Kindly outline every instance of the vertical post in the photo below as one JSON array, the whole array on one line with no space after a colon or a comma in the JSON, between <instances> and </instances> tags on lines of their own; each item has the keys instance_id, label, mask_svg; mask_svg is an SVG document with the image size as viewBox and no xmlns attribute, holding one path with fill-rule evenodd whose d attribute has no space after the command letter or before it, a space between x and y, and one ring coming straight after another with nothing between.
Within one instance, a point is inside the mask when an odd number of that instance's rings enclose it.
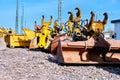
<instances>
[{"instance_id":1,"label":"vertical post","mask_svg":"<svg viewBox=\"0 0 120 80\"><path fill-rule=\"evenodd\" d=\"M60 0L60 22L61 24L62 14L62 0Z\"/></svg>"},{"instance_id":2,"label":"vertical post","mask_svg":"<svg viewBox=\"0 0 120 80\"><path fill-rule=\"evenodd\" d=\"M59 20L59 1L61 0L58 0L58 22Z\"/></svg>"},{"instance_id":3,"label":"vertical post","mask_svg":"<svg viewBox=\"0 0 120 80\"><path fill-rule=\"evenodd\" d=\"M23 31L22 31L24 24L23 26L24 18L24 3L22 6L22 11L21 22L21 33L23 33Z\"/></svg>"},{"instance_id":4,"label":"vertical post","mask_svg":"<svg viewBox=\"0 0 120 80\"><path fill-rule=\"evenodd\" d=\"M15 30L17 34L18 32L18 0L16 0L16 17L15 26Z\"/></svg>"},{"instance_id":5,"label":"vertical post","mask_svg":"<svg viewBox=\"0 0 120 80\"><path fill-rule=\"evenodd\" d=\"M58 22L61 23L62 15L62 0L58 0Z\"/></svg>"}]
</instances>

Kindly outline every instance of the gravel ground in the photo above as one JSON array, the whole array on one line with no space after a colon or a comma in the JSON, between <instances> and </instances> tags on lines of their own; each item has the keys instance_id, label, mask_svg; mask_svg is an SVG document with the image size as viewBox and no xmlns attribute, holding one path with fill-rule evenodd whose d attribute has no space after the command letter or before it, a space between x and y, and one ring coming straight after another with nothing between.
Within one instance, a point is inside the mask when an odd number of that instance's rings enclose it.
<instances>
[{"instance_id":1,"label":"gravel ground","mask_svg":"<svg viewBox=\"0 0 120 80\"><path fill-rule=\"evenodd\" d=\"M39 51L30 51L27 49L18 48L12 49L8 48L4 51L0 51L0 80L120 80L120 67L114 66L115 67L109 66L75 66L70 66L62 65L64 66L59 65L56 63L50 61L49 58L53 56L49 54Z\"/></svg>"}]
</instances>

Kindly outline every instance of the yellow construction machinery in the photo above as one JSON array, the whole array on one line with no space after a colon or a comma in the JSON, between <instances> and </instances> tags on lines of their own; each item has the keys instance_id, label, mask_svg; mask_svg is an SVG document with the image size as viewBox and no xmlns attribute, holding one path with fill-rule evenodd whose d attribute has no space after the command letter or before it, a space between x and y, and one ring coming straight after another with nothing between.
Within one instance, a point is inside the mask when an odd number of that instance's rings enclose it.
<instances>
[{"instance_id":1,"label":"yellow construction machinery","mask_svg":"<svg viewBox=\"0 0 120 80\"><path fill-rule=\"evenodd\" d=\"M66 29L66 35L64 35L53 40L54 44L51 45L53 49L52 50L56 59L58 62L59 63L65 63L72 64L70 63L85 64L105 64L109 63L116 64L120 64L120 41L118 40L108 39L110 40L105 40L102 33L104 29L105 24L107 23L108 17L107 13L104 13L104 17L103 21L97 20L99 21L95 21L94 19L95 15L94 12L91 12L91 16L90 20L86 22L86 20L81 20L81 13L77 14L77 18L76 21L72 13L73 12L69 12L69 14L71 14L68 20L67 25L65 24L67 28ZM76 8L78 11L79 13L80 9L78 8ZM84 21L86 24L83 26Z\"/></svg>"},{"instance_id":2,"label":"yellow construction machinery","mask_svg":"<svg viewBox=\"0 0 120 80\"><path fill-rule=\"evenodd\" d=\"M83 33L87 38L87 36L92 37L97 37L102 36L104 39L104 37L103 33L102 33L104 29L104 25L107 23L108 17L107 13L102 14L105 16L103 21L97 20L99 21L94 21L95 16L94 12L91 12L91 18L89 23L86 23L88 24L84 27L83 28Z\"/></svg>"},{"instance_id":3,"label":"yellow construction machinery","mask_svg":"<svg viewBox=\"0 0 120 80\"><path fill-rule=\"evenodd\" d=\"M60 24L59 26L57 22L59 21L57 20L55 20L54 23L53 30L51 34L53 39L55 36L59 36L60 34L60 30L61 32L63 28L63 24L65 23L60 23Z\"/></svg>"},{"instance_id":4,"label":"yellow construction machinery","mask_svg":"<svg viewBox=\"0 0 120 80\"><path fill-rule=\"evenodd\" d=\"M29 48L32 49L39 48L44 49L48 49L50 45L51 41L50 41L52 37L51 36L51 32L54 30L48 26L51 25L52 21L52 16L50 17L50 21L49 22L45 22L44 20L44 16L42 16L42 20L41 21L42 27L38 28L39 27L35 27L35 29L39 29L39 31L37 31L33 34L35 34L34 38L31 39L31 42Z\"/></svg>"},{"instance_id":5,"label":"yellow construction machinery","mask_svg":"<svg viewBox=\"0 0 120 80\"><path fill-rule=\"evenodd\" d=\"M80 25L79 21L82 15L81 14L80 8L75 8L76 11L77 9L76 17L74 17L73 13L70 11L67 13L71 15L70 16L68 20L64 25L65 28L62 27L62 30L67 33L59 34L61 35L55 37L51 44L51 52L52 54L56 54L57 52L56 51L58 47L58 42L60 41L58 41L60 37L62 37L66 35L67 34L67 36L71 38L70 40L71 40L74 38L72 37L73 35L77 34L76 37L76 39L78 35L79 37L81 34ZM77 25L78 25L78 26L77 27ZM75 31L76 31L76 32L75 33ZM76 36L74 36L74 37L75 37Z\"/></svg>"},{"instance_id":6,"label":"yellow construction machinery","mask_svg":"<svg viewBox=\"0 0 120 80\"><path fill-rule=\"evenodd\" d=\"M10 48L19 47L25 47L29 46L30 42L31 41L27 39L25 34L16 34L15 31L10 28L9 29L5 29L2 27L0 27L0 34L3 38L7 46L12 47ZM1 41L1 43L2 43L2 42ZM3 43L4 43L4 42L3 41Z\"/></svg>"},{"instance_id":7,"label":"yellow construction machinery","mask_svg":"<svg viewBox=\"0 0 120 80\"><path fill-rule=\"evenodd\" d=\"M34 27L35 30L32 30L24 27L23 30L26 36L26 37L28 40L32 40L33 38L38 36L42 27L42 26L36 24L36 20L35 22Z\"/></svg>"},{"instance_id":8,"label":"yellow construction machinery","mask_svg":"<svg viewBox=\"0 0 120 80\"><path fill-rule=\"evenodd\" d=\"M19 47L28 47L30 43L30 39L29 41L25 34L18 34L14 33L12 34L7 34L5 37L5 41L8 47L9 46L10 48Z\"/></svg>"},{"instance_id":9,"label":"yellow construction machinery","mask_svg":"<svg viewBox=\"0 0 120 80\"><path fill-rule=\"evenodd\" d=\"M0 28L0 34L3 38L4 37L8 34L15 34L15 31L10 28L8 29L4 29L1 25Z\"/></svg>"},{"instance_id":10,"label":"yellow construction machinery","mask_svg":"<svg viewBox=\"0 0 120 80\"><path fill-rule=\"evenodd\" d=\"M52 38L50 48L51 53L54 54L56 51L55 47L56 48L57 48L58 43L56 43L58 37L64 36L65 34L59 32L63 30L63 24L65 23L61 22L59 26L58 22L57 24L58 20L55 20L54 23L53 30L51 34Z\"/></svg>"},{"instance_id":11,"label":"yellow construction machinery","mask_svg":"<svg viewBox=\"0 0 120 80\"><path fill-rule=\"evenodd\" d=\"M6 36L6 41L7 45L11 48L18 47L28 47L30 43L30 40L27 39L25 34L11 34Z\"/></svg>"},{"instance_id":12,"label":"yellow construction machinery","mask_svg":"<svg viewBox=\"0 0 120 80\"><path fill-rule=\"evenodd\" d=\"M66 28L67 32L67 35L72 37L73 40L76 41L81 39L82 33L81 34L82 29L81 31L80 19L82 15L80 9L81 8L75 8L76 11L77 9L76 18L74 18L74 16L72 12L70 11L67 13L71 15L70 16L67 22L66 21L67 25L65 24L65 28ZM67 29L66 26L68 27Z\"/></svg>"},{"instance_id":13,"label":"yellow construction machinery","mask_svg":"<svg viewBox=\"0 0 120 80\"><path fill-rule=\"evenodd\" d=\"M62 27L63 23L62 22L59 26L57 22L59 21L57 19L56 21L55 19L53 28L50 28L49 26L52 22L52 15L49 22L45 22L44 20L44 16L42 16L41 24L43 24L41 26L36 24L36 20L35 22L35 26L34 24L35 31L33 30L31 30L27 28L23 28L24 33L25 31L26 37L26 38L30 40L31 41L30 44L29 49L34 49L38 48L43 49L48 49L46 50L50 49L51 41L56 37L54 36L59 36L60 34L61 29L62 31L63 25Z\"/></svg>"},{"instance_id":14,"label":"yellow construction machinery","mask_svg":"<svg viewBox=\"0 0 120 80\"><path fill-rule=\"evenodd\" d=\"M40 48L47 49L49 47L51 40L50 42L51 36L51 32L54 30L51 28L49 28L49 26L52 22L52 15L49 22L45 22L44 20L44 16L42 16L42 18L41 22L42 26L36 25L36 21L34 26L35 30L36 31L32 30L31 30L27 28L23 28L23 32L24 30L25 34L17 34L12 30L6 30L2 28L0 29L3 37L4 34L5 41L8 46L12 48L17 47L28 47L28 45L30 49Z\"/></svg>"}]
</instances>

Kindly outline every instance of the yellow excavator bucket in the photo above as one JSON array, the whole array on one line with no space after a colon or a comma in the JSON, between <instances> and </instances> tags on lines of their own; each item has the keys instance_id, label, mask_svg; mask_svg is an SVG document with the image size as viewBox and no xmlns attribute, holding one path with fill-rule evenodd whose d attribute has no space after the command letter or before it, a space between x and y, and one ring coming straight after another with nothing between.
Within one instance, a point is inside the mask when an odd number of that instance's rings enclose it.
<instances>
[{"instance_id":1,"label":"yellow excavator bucket","mask_svg":"<svg viewBox=\"0 0 120 80\"><path fill-rule=\"evenodd\" d=\"M12 35L8 35L6 39L6 42L8 46L12 48L17 47L28 47L30 43L30 39L29 41L26 37L26 35L22 34L10 34Z\"/></svg>"},{"instance_id":2,"label":"yellow excavator bucket","mask_svg":"<svg viewBox=\"0 0 120 80\"><path fill-rule=\"evenodd\" d=\"M35 36L35 31L27 28L23 28L23 32L24 31L27 38L28 39L30 40L34 38Z\"/></svg>"},{"instance_id":3,"label":"yellow excavator bucket","mask_svg":"<svg viewBox=\"0 0 120 80\"><path fill-rule=\"evenodd\" d=\"M29 37L26 36L26 34L16 34L14 30L10 29L0 29L0 30L4 31L2 33L4 34L4 38L7 45L8 46L12 48L17 47L28 47L30 43Z\"/></svg>"}]
</instances>

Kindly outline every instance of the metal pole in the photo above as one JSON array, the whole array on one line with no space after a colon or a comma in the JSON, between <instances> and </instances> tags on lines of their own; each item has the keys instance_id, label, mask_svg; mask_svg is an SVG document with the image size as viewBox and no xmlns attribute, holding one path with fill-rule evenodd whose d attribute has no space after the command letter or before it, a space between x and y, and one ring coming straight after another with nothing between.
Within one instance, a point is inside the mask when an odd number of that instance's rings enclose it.
<instances>
[{"instance_id":1,"label":"metal pole","mask_svg":"<svg viewBox=\"0 0 120 80\"><path fill-rule=\"evenodd\" d=\"M58 19L59 23L61 23L62 15L62 0L58 0Z\"/></svg>"},{"instance_id":2,"label":"metal pole","mask_svg":"<svg viewBox=\"0 0 120 80\"><path fill-rule=\"evenodd\" d=\"M16 33L18 33L18 0L16 0L16 16L15 29Z\"/></svg>"},{"instance_id":3,"label":"metal pole","mask_svg":"<svg viewBox=\"0 0 120 80\"><path fill-rule=\"evenodd\" d=\"M23 33L23 31L22 31L24 24L23 26L24 18L24 3L22 6L22 11L21 22L21 33Z\"/></svg>"}]
</instances>

